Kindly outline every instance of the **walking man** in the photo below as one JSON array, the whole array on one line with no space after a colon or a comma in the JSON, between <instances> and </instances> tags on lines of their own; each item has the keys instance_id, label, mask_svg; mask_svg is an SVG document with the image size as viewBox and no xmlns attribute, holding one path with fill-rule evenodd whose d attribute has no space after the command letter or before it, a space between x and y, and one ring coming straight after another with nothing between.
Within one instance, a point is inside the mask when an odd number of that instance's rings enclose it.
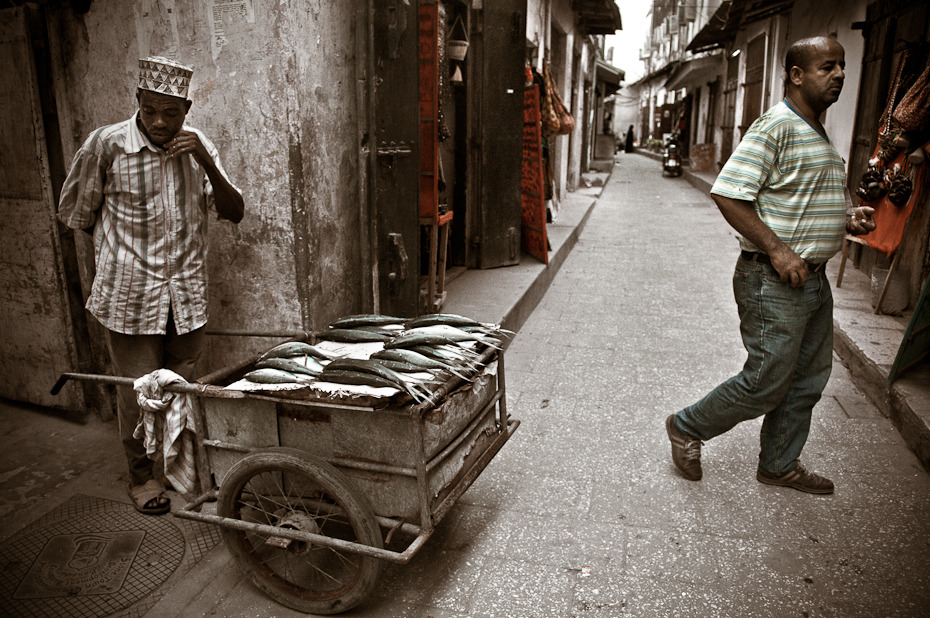
<instances>
[{"instance_id":1,"label":"walking man","mask_svg":"<svg viewBox=\"0 0 930 618\"><path fill-rule=\"evenodd\" d=\"M748 357L741 372L715 388L700 401L665 419L674 464L688 480L701 480L701 445L744 421L763 416L757 481L817 494L833 493L832 481L802 467L799 458L810 429L812 411L826 385L832 369L833 300L824 265L840 249L845 233L863 234L875 228L871 208L854 208L845 189L845 165L820 124L823 112L838 99L844 82L844 48L828 36L799 40L788 49L785 62L785 98L753 123L715 181L710 194L726 220L739 233L741 252L732 282L741 323L741 335Z\"/></svg>"},{"instance_id":2,"label":"walking man","mask_svg":"<svg viewBox=\"0 0 930 618\"><path fill-rule=\"evenodd\" d=\"M202 349L207 314L206 269L208 214L213 209L220 217L238 223L245 214L242 193L229 181L220 163L216 147L198 130L183 124L192 103L187 97L192 70L162 57L141 59L137 99L140 108L131 119L93 131L75 156L61 193L58 216L69 227L93 234L96 272L86 308L106 328L109 352L118 375L136 378L165 367L192 381ZM137 511L155 515L167 512L171 505L160 482L153 478L153 465L142 442L132 436L141 412L131 387L118 387L119 430L130 471L129 494Z\"/></svg>"}]
</instances>

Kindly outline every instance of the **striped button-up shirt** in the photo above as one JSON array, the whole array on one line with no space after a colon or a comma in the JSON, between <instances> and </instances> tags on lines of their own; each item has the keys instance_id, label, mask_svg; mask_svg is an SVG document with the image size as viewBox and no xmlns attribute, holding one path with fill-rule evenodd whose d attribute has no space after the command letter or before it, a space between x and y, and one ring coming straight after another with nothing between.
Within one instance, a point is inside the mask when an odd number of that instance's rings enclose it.
<instances>
[{"instance_id":1,"label":"striped button-up shirt","mask_svg":"<svg viewBox=\"0 0 930 618\"><path fill-rule=\"evenodd\" d=\"M207 279L206 266L208 210L215 209L213 191L204 169L189 155L170 160L165 151L151 143L137 125L137 115L127 121L99 128L90 135L75 156L61 194L58 214L63 223L73 229L93 229L96 271L86 309L108 329L128 335L165 334L170 309L178 334L187 333L203 326L207 320ZM226 177L214 145L198 130L185 126L184 130L196 132L222 174Z\"/></svg>"},{"instance_id":2,"label":"striped button-up shirt","mask_svg":"<svg viewBox=\"0 0 930 618\"><path fill-rule=\"evenodd\" d=\"M842 245L847 214L846 178L843 160L828 139L804 119L784 100L767 111L753 123L717 177L711 192L734 199L753 202L757 215L783 242L803 259L813 262L822 262L833 256ZM760 251L746 239L740 238L741 249L756 252Z\"/></svg>"}]
</instances>

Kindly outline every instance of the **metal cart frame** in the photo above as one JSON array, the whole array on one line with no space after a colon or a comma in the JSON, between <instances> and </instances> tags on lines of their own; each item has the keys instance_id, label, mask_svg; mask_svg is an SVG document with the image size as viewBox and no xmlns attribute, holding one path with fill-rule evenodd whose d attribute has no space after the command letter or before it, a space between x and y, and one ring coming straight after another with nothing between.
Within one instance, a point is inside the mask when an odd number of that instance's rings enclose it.
<instances>
[{"instance_id":1,"label":"metal cart frame","mask_svg":"<svg viewBox=\"0 0 930 618\"><path fill-rule=\"evenodd\" d=\"M256 358L210 374L193 383L173 384L165 390L192 395L201 403L194 406L199 433L196 442L196 460L202 493L175 513L177 517L221 526L225 530L234 530L265 535L286 547L292 542L307 547L324 547L399 564L410 562L457 500L471 485L517 429L521 421L510 418L506 405L503 351L487 348L482 352L478 362L487 376L471 384L454 375L442 384L423 403L384 408L320 398L302 399L266 393L229 390L217 384L230 383L254 364ZM355 449L364 451L368 436L348 439L352 444L348 450L339 445L330 453L315 453L312 447L304 452L333 466L336 474L345 475L348 487L359 488L362 502L370 500L376 529L388 532L378 547L319 534L303 529L258 523L225 515L202 512L203 504L220 499L227 477L217 478L245 458L301 450L303 445L285 449L280 421L290 422L288 434L300 433L302 416L315 421L314 432L301 434L311 442L318 439L319 420L325 417L351 431L352 421L383 423L406 448L400 462L374 460L366 453L338 452ZM227 436L209 435L225 409L234 411L230 416L240 419L256 410L275 417L276 442L267 430L262 437L246 435L244 440L232 440ZM64 373L51 392L57 393L68 379L132 386L133 379L89 374ZM291 605L296 609L334 614L348 609L362 599L355 599L347 606ZM383 548L399 532L414 538L401 552ZM271 594L258 573L250 573L260 588ZM446 401L458 401L458 408L444 409ZM377 476L378 482L366 484L365 475ZM391 446L391 441L379 444L382 451ZM227 538L228 549L239 559ZM359 433L371 429L360 425ZM385 496L376 490L384 486ZM496 362L496 372L488 371ZM240 568L250 569L240 561Z\"/></svg>"}]
</instances>

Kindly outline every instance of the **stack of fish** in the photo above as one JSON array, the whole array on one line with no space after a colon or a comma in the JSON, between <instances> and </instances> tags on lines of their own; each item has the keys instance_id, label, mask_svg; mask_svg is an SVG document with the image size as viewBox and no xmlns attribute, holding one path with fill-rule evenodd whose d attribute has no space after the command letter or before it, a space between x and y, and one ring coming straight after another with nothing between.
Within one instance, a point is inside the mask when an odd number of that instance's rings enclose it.
<instances>
[{"instance_id":1,"label":"stack of fish","mask_svg":"<svg viewBox=\"0 0 930 618\"><path fill-rule=\"evenodd\" d=\"M451 374L466 380L473 378L479 372L478 359L484 347L501 349L505 340L512 332L456 314L430 314L411 319L371 314L361 314L342 318L333 322L327 330L317 334L319 340L346 343L380 344L377 350L364 359L339 356L320 347L300 342L292 342L279 345L265 353L255 365L255 369L244 376L249 381L260 383L286 383L309 384L314 382L389 387L404 391L419 403L426 400L432 392L431 386L442 383Z\"/></svg>"}]
</instances>

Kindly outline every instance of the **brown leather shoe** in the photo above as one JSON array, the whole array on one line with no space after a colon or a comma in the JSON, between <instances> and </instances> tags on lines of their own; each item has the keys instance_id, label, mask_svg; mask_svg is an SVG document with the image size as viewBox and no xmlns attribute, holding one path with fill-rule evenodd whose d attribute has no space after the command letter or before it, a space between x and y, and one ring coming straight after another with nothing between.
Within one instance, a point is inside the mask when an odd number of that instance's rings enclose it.
<instances>
[{"instance_id":1,"label":"brown leather shoe","mask_svg":"<svg viewBox=\"0 0 930 618\"><path fill-rule=\"evenodd\" d=\"M703 442L687 435L678 430L673 422L674 414L667 417L666 422L667 433L671 441L671 446L673 462L679 470L687 479L695 481L702 480L702 471L700 459Z\"/></svg>"},{"instance_id":2,"label":"brown leather shoe","mask_svg":"<svg viewBox=\"0 0 930 618\"><path fill-rule=\"evenodd\" d=\"M795 488L800 491L815 494L830 494L834 492L834 485L832 481L815 473L808 471L799 463L794 469L779 477L774 477L767 475L760 470L757 471L757 480L765 484Z\"/></svg>"}]
</instances>

